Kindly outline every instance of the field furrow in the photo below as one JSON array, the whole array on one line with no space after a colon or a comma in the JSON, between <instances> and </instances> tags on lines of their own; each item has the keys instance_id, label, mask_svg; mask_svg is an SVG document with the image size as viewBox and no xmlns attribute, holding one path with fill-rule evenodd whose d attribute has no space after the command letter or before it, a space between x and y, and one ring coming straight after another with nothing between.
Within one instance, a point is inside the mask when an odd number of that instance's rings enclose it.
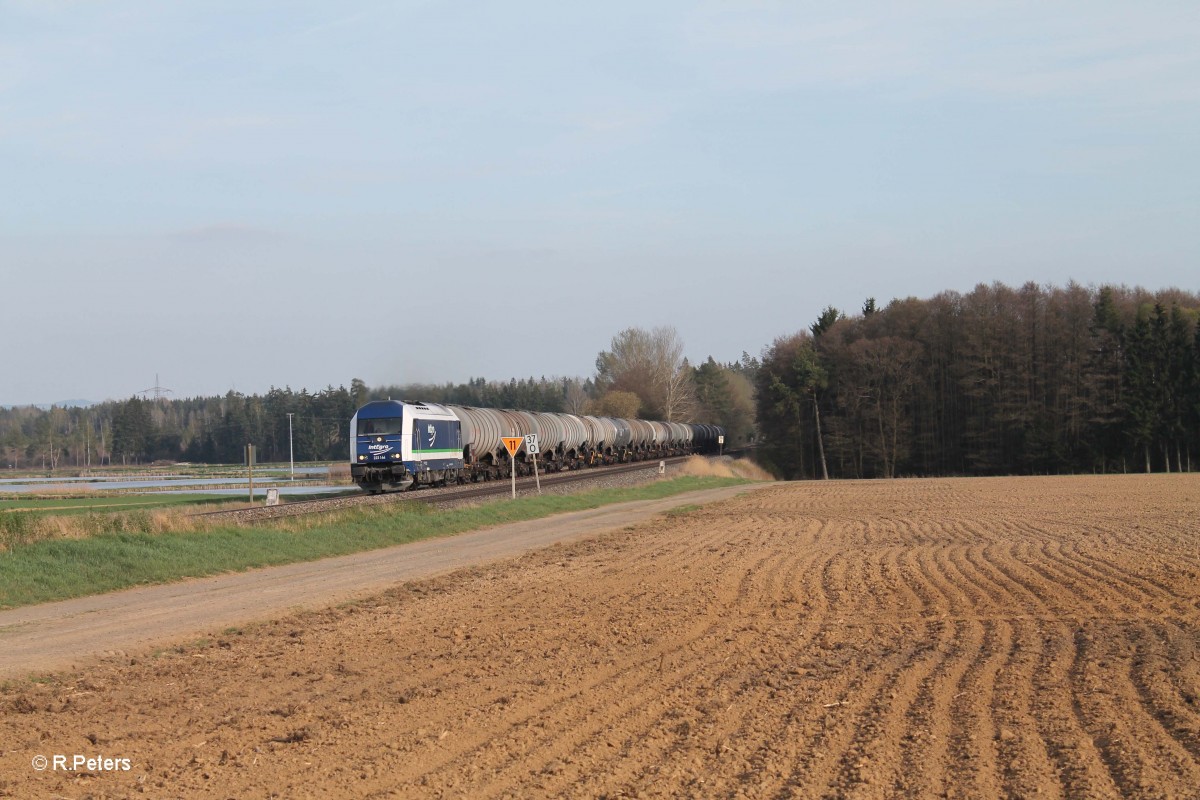
<instances>
[{"instance_id":1,"label":"field furrow","mask_svg":"<svg viewBox=\"0 0 1200 800\"><path fill-rule=\"evenodd\" d=\"M6 684L0 692L0 796L575 797L882 798L1191 798L1200 782L1200 480L1193 475L818 482L772 486L716 505L683 510L586 540L401 586L368 600L216 633L201 642L120 655L77 672ZM34 771L30 758L60 752L129 757L128 773Z\"/></svg>"}]
</instances>

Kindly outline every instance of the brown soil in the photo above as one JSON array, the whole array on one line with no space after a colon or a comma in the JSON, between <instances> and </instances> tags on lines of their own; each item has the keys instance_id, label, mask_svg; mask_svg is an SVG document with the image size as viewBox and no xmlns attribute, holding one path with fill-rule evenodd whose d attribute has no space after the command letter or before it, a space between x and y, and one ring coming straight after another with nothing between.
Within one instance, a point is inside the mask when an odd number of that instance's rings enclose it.
<instances>
[{"instance_id":1,"label":"brown soil","mask_svg":"<svg viewBox=\"0 0 1200 800\"><path fill-rule=\"evenodd\" d=\"M208 636L209 642L109 661L44 683L14 682L0 694L0 795L19 797L509 797L1200 797L1200 476L1171 476L811 483L780 485L601 536L395 588L370 599ZM129 771L36 772L29 763L39 753L130 758Z\"/></svg>"}]
</instances>

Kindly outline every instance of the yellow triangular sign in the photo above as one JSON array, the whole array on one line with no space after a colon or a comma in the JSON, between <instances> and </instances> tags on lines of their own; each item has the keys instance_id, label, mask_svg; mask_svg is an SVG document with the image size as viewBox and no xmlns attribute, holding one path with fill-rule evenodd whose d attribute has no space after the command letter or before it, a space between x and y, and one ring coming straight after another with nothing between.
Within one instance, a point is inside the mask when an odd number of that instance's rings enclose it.
<instances>
[{"instance_id":1,"label":"yellow triangular sign","mask_svg":"<svg viewBox=\"0 0 1200 800\"><path fill-rule=\"evenodd\" d=\"M502 437L502 440L511 457L515 457L518 451L524 442L523 437Z\"/></svg>"}]
</instances>

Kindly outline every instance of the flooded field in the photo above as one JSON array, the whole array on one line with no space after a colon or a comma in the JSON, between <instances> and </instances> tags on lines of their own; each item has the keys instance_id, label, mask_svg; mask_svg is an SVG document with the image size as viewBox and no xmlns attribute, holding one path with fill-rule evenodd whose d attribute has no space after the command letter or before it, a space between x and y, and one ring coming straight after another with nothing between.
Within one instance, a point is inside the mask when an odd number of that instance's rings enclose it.
<instances>
[{"instance_id":1,"label":"flooded field","mask_svg":"<svg viewBox=\"0 0 1200 800\"><path fill-rule=\"evenodd\" d=\"M168 475L159 470L154 475L140 476L123 473L106 475L46 477L35 476L17 477L0 477L0 494L21 494L118 491L173 492L216 494L249 494L249 479L244 469L226 468L219 477L208 474L190 474L184 471ZM329 486L329 468L325 466L296 467L294 480L286 467L258 470L253 479L257 496L264 495L267 488L277 488L280 494L295 494L345 490L347 486Z\"/></svg>"}]
</instances>

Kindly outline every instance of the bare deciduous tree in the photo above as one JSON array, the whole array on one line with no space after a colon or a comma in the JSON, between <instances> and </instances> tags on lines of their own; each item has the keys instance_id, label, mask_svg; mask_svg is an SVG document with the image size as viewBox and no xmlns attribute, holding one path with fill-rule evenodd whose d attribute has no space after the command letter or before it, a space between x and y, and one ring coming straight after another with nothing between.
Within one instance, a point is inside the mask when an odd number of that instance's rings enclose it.
<instances>
[{"instance_id":1,"label":"bare deciduous tree","mask_svg":"<svg viewBox=\"0 0 1200 800\"><path fill-rule=\"evenodd\" d=\"M612 341L611 350L599 353L596 363L596 384L604 390L632 392L640 398L642 415L670 420L682 420L694 407L694 388L692 382L692 371L683 357L683 343L674 327L665 326L648 330L637 328L628 328L617 334Z\"/></svg>"},{"instance_id":2,"label":"bare deciduous tree","mask_svg":"<svg viewBox=\"0 0 1200 800\"><path fill-rule=\"evenodd\" d=\"M579 379L567 379L565 383L563 403L564 412L577 415L585 414L591 399Z\"/></svg>"}]
</instances>

